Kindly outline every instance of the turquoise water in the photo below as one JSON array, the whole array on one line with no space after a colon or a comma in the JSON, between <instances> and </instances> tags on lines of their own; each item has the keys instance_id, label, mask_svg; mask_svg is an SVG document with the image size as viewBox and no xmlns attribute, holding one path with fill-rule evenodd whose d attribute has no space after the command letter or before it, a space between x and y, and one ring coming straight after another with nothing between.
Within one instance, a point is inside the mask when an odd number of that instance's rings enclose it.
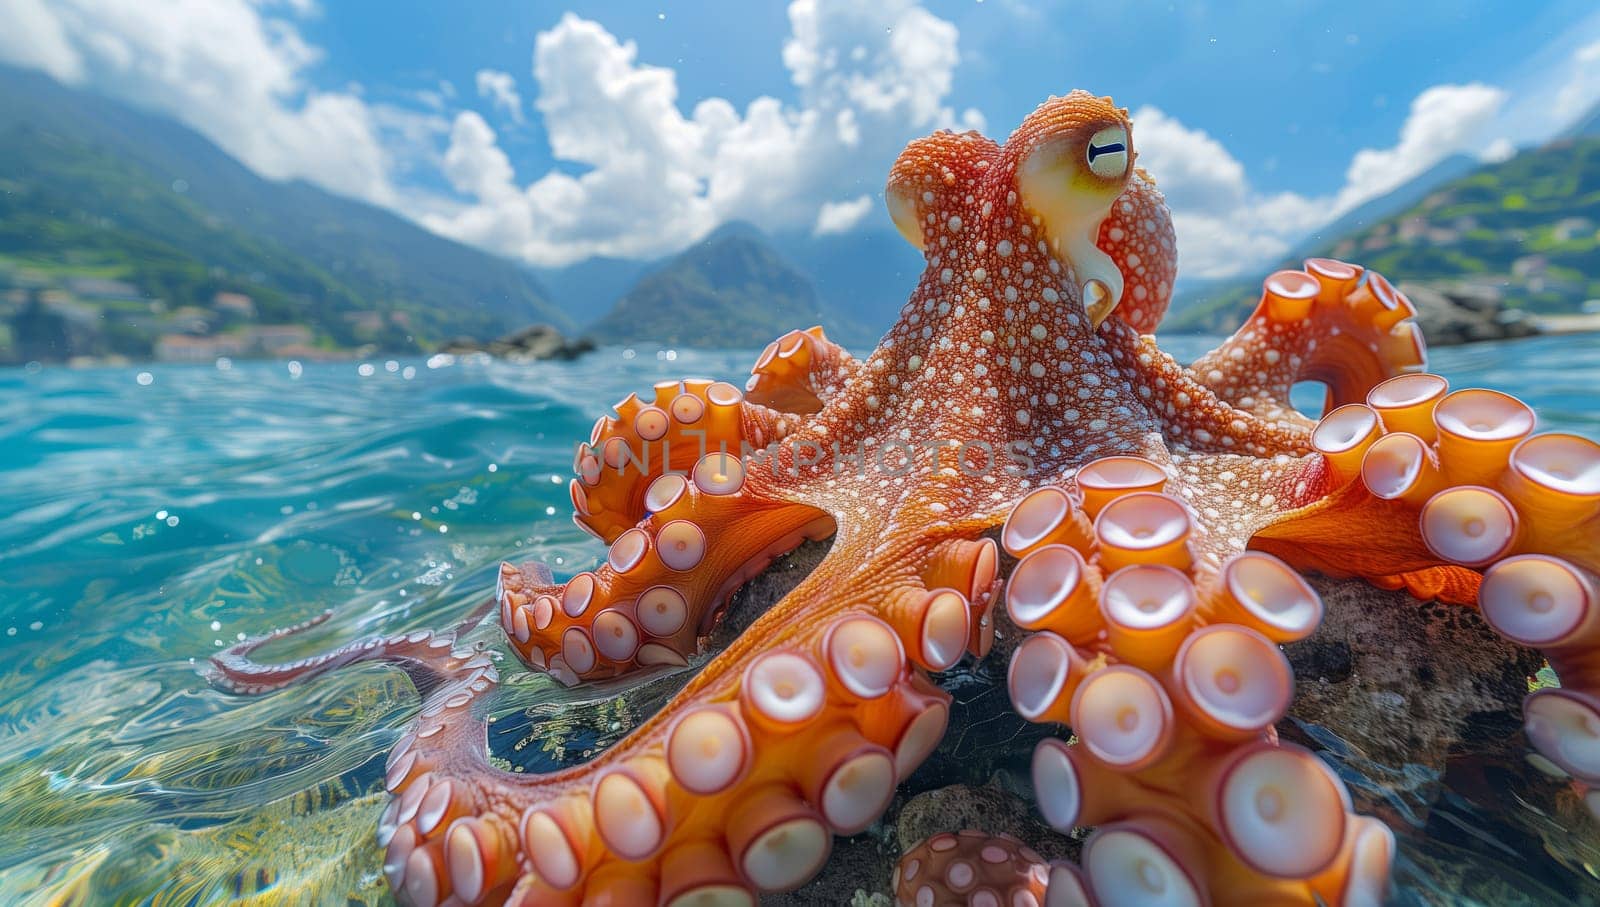
<instances>
[{"instance_id":1,"label":"turquoise water","mask_svg":"<svg viewBox=\"0 0 1600 907\"><path fill-rule=\"evenodd\" d=\"M338 893L340 902L386 902L371 833L382 801L370 795L386 752L416 707L397 673L367 666L257 701L209 691L195 674L195 660L246 634L336 608L331 624L308 648L369 633L448 625L487 594L501 559L542 559L560 576L595 564L603 549L571 524L566 487L573 447L609 403L660 380L698 374L741 382L755 353L606 350L575 363L526 365L445 360L323 364L235 363L230 368L158 366L72 370L57 368L0 370L0 591L0 851L0 903L46 902L53 894L85 896L89 902L205 903L260 892L260 903L297 903ZM1458 386L1490 386L1516 394L1539 410L1543 428L1600 437L1600 337L1570 336L1436 351L1432 366ZM635 718L618 710L596 725L535 743L556 759L620 733ZM531 676L507 685L509 703L551 713L581 697ZM1186 360L1211 344L1179 336L1164 345Z\"/></svg>"}]
</instances>

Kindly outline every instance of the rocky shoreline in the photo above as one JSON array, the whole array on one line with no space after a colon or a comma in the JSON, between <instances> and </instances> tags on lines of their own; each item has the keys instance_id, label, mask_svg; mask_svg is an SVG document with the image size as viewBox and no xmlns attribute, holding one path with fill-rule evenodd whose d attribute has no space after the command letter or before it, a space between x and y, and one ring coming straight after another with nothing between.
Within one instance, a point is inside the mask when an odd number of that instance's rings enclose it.
<instances>
[{"instance_id":1,"label":"rocky shoreline","mask_svg":"<svg viewBox=\"0 0 1600 907\"><path fill-rule=\"evenodd\" d=\"M1541 327L1529 313L1507 306L1504 294L1498 287L1479 284L1452 282L1425 282L1403 281L1398 287L1414 304L1424 337L1430 346L1439 347L1478 342L1520 338L1542 333Z\"/></svg>"},{"instance_id":2,"label":"rocky shoreline","mask_svg":"<svg viewBox=\"0 0 1600 907\"><path fill-rule=\"evenodd\" d=\"M437 352L455 355L479 353L514 361L573 360L595 349L596 343L588 338L567 338L554 327L547 324L536 324L487 343L469 338L456 338L444 344Z\"/></svg>"}]
</instances>

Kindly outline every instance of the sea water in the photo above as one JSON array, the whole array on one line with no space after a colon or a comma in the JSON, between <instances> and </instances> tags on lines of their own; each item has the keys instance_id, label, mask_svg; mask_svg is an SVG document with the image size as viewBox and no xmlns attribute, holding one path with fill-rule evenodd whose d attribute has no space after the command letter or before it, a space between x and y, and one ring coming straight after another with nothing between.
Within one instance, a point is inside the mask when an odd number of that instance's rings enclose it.
<instances>
[{"instance_id":1,"label":"sea water","mask_svg":"<svg viewBox=\"0 0 1600 907\"><path fill-rule=\"evenodd\" d=\"M418 707L401 675L380 666L361 666L265 698L244 698L211 691L196 674L196 663L239 638L332 609L335 616L291 657L366 634L448 626L488 594L501 560L543 560L561 577L598 564L603 548L572 525L567 487L574 445L612 402L661 380L702 375L741 382L755 353L605 349L575 362L517 365L480 359L384 360L332 363L222 362L215 365L0 369L0 825L0 903L209 903L253 896L260 903L389 903L372 834L384 800L375 794L386 754ZM1437 350L1431 366L1458 387L1487 386L1515 394L1539 410L1542 428L1600 437L1600 337L1575 335ZM505 709L525 716L497 742L533 771L586 758L647 714L652 701L561 690L542 677L506 670ZM1398 878L1408 903L1438 902L1453 883L1430 866L1451 862L1420 829L1404 829ZM1186 361L1215 341L1175 336L1163 345ZM1500 871L1481 854L1464 857L1478 873ZM1463 825L1475 822L1472 802L1450 806ZM496 631L484 626L471 637L493 645ZM1315 389L1306 387L1297 402L1315 408Z\"/></svg>"}]
</instances>

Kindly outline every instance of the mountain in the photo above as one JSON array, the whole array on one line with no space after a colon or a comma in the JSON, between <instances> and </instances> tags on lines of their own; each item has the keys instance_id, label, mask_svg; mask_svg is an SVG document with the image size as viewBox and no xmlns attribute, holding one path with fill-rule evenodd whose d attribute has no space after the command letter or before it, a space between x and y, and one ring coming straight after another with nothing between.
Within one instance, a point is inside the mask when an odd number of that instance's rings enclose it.
<instances>
[{"instance_id":1,"label":"mountain","mask_svg":"<svg viewBox=\"0 0 1600 907\"><path fill-rule=\"evenodd\" d=\"M1565 130L1561 133L1560 138L1579 138L1600 136L1600 104L1596 104L1587 111Z\"/></svg>"},{"instance_id":2,"label":"mountain","mask_svg":"<svg viewBox=\"0 0 1600 907\"><path fill-rule=\"evenodd\" d=\"M777 253L768 239L750 224L735 222L722 226L700 242L644 274L587 333L602 342L731 347L759 347L790 330L822 323L832 334L859 335L862 330L847 317L824 311L809 277Z\"/></svg>"},{"instance_id":3,"label":"mountain","mask_svg":"<svg viewBox=\"0 0 1600 907\"><path fill-rule=\"evenodd\" d=\"M0 290L9 272L15 290L46 288L44 305L75 306L78 314L105 315L98 348L83 351L148 355L157 334L199 325L224 326L239 321L307 326L318 346L341 347L370 342L389 349L416 349L453 334L489 338L536 321L571 326L533 276L509 262L429 233L387 211L333 195L303 182L274 182L262 179L192 130L168 120L60 85L41 75L0 66ZM224 315L212 306L220 293L247 296L254 314L241 307ZM120 289L112 293L74 293L87 280ZM190 309L191 320L176 325L168 313ZM40 306L12 296L6 304Z\"/></svg>"},{"instance_id":4,"label":"mountain","mask_svg":"<svg viewBox=\"0 0 1600 907\"><path fill-rule=\"evenodd\" d=\"M814 291L821 322L827 326L830 337L840 343L870 347L893 322L925 266L920 253L891 231L862 230L848 234L817 237L802 233L768 236L744 224L723 227L732 234L743 233L747 241L767 247L766 254L773 258L773 273L793 269ZM614 323L594 324L647 276L676 267L677 256L650 262L598 257L560 268L536 268L532 271L560 308L579 325L590 324L601 334L614 334ZM737 286L742 276L714 274L717 263L702 256L698 269L705 284ZM768 304L758 297L744 303L757 308ZM787 324L779 332L808 325ZM738 255L726 260L738 264Z\"/></svg>"},{"instance_id":5,"label":"mountain","mask_svg":"<svg viewBox=\"0 0 1600 907\"><path fill-rule=\"evenodd\" d=\"M663 265L666 261L646 261L596 256L562 268L533 268L532 272L541 285L546 288L554 304L576 324L585 326L597 320L645 274Z\"/></svg>"},{"instance_id":6,"label":"mountain","mask_svg":"<svg viewBox=\"0 0 1600 907\"><path fill-rule=\"evenodd\" d=\"M1387 193L1363 203L1329 224L1319 228L1299 244L1301 249L1310 250L1364 228L1385 218L1413 207L1434 189L1473 172L1480 164L1474 157L1456 153L1442 160L1415 177ZM1290 255L1290 259L1298 262L1311 255Z\"/></svg>"},{"instance_id":7,"label":"mountain","mask_svg":"<svg viewBox=\"0 0 1600 907\"><path fill-rule=\"evenodd\" d=\"M1306 258L1324 256L1333 242L1413 207L1433 190L1470 173L1480 165L1471 156L1456 154L1446 158L1389 192L1364 203L1310 234L1276 265L1264 268L1248 277L1185 282L1180 278L1171 313L1162 325L1163 330L1173 333L1188 331L1227 331L1237 326L1259 298L1262 278L1273 271L1285 268L1299 268Z\"/></svg>"},{"instance_id":8,"label":"mountain","mask_svg":"<svg viewBox=\"0 0 1600 907\"><path fill-rule=\"evenodd\" d=\"M781 246L798 267L811 275L825 310L848 313L863 325L864 335L854 341L871 346L895 321L926 267L924 257L891 227L887 211L881 209L873 215L885 228L864 227L846 234L785 238ZM842 336L835 338L842 343L852 342Z\"/></svg>"}]
</instances>

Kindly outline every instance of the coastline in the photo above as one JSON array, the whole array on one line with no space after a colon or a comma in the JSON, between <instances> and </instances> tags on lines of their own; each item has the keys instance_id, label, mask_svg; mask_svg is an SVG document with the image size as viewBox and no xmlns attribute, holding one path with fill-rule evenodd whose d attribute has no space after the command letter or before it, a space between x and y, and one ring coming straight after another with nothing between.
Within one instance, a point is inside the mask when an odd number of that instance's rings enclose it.
<instances>
[{"instance_id":1,"label":"coastline","mask_svg":"<svg viewBox=\"0 0 1600 907\"><path fill-rule=\"evenodd\" d=\"M1542 335L1562 335L1600 332L1600 312L1588 313L1534 316L1531 319Z\"/></svg>"}]
</instances>

